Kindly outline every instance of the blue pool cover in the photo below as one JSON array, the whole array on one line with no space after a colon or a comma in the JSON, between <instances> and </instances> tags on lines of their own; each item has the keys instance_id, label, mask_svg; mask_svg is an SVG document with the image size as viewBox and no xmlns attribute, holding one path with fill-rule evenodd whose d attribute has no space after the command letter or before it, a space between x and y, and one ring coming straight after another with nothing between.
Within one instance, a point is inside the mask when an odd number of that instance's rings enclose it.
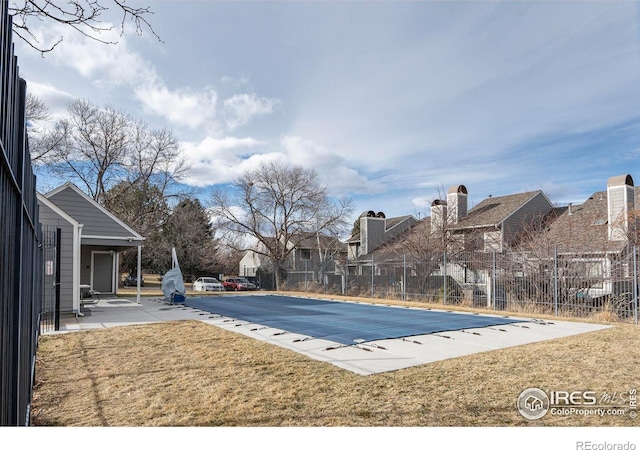
<instances>
[{"instance_id":1,"label":"blue pool cover","mask_svg":"<svg viewBox=\"0 0 640 450\"><path fill-rule=\"evenodd\" d=\"M187 298L184 305L222 316L317 338L321 338L346 345L352 345L356 342L364 342L407 337L448 331L504 325L524 321L519 319L476 315L468 313L456 313L363 304L273 295L250 295L248 296L223 296Z\"/></svg>"}]
</instances>

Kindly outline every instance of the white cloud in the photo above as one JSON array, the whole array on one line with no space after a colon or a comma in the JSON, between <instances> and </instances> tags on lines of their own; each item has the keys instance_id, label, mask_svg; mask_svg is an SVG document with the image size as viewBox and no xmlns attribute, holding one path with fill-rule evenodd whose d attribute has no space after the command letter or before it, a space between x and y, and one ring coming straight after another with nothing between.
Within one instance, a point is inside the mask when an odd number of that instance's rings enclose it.
<instances>
[{"instance_id":1,"label":"white cloud","mask_svg":"<svg viewBox=\"0 0 640 450\"><path fill-rule=\"evenodd\" d=\"M119 34L116 26L113 30L101 32L96 38L109 42L119 42L115 45L107 44L86 37L79 33L69 32L69 28L57 23L36 30L43 42L52 42L64 34L64 39L47 57L53 64L69 67L73 69L96 85L102 87L115 87L136 85L143 82L147 83L157 77L156 71L152 64L138 53L129 48L126 37ZM108 23L104 23L105 28L112 25Z\"/></svg>"},{"instance_id":2,"label":"white cloud","mask_svg":"<svg viewBox=\"0 0 640 450\"><path fill-rule=\"evenodd\" d=\"M480 2L464 8L440 4L433 8L454 9L460 14L425 14L424 25L393 52L361 46L360 28L354 28L352 36L347 36L342 47L333 47L306 71L311 89L299 91L298 104L311 106L301 113L292 133L322 142L336 142L335 153L372 171L414 172L437 164L455 175L461 160L478 164L497 158L505 158L519 146L541 137L596 130L636 116L640 90L634 88L640 75L640 61L638 57L637 20L628 19L632 4L525 2L488 3ZM398 31L390 19L388 46ZM420 2L416 9L431 8Z\"/></svg>"},{"instance_id":3,"label":"white cloud","mask_svg":"<svg viewBox=\"0 0 640 450\"><path fill-rule=\"evenodd\" d=\"M279 103L278 99L260 98L255 93L247 94L237 94L225 100L224 100L222 109L225 122L229 130L233 130L239 127L246 125L254 116L271 114Z\"/></svg>"},{"instance_id":4,"label":"white cloud","mask_svg":"<svg viewBox=\"0 0 640 450\"><path fill-rule=\"evenodd\" d=\"M220 139L209 137L199 142L183 142L182 147L183 154L192 166L190 176L185 180L187 184L200 187L227 183L236 178L247 164L242 155L265 144L252 138L241 138L227 137Z\"/></svg>"},{"instance_id":5,"label":"white cloud","mask_svg":"<svg viewBox=\"0 0 640 450\"><path fill-rule=\"evenodd\" d=\"M165 118L175 125L197 128L205 126L215 129L216 121L216 110L218 99L218 93L213 88L206 88L196 92L190 89L180 89L172 91L163 85L148 85L135 89L135 96L147 110Z\"/></svg>"},{"instance_id":6,"label":"white cloud","mask_svg":"<svg viewBox=\"0 0 640 450\"><path fill-rule=\"evenodd\" d=\"M279 103L278 99L261 97L254 93L240 93L219 101L219 93L211 86L186 88L182 87L172 88L159 76L155 65L130 47L125 36L120 36L116 29L99 34L101 40L113 42L118 41L117 45L108 45L88 38L78 33L72 33L60 24L54 24L47 28L36 30L39 40L45 43L54 42L63 34L66 39L46 57L55 65L70 68L100 89L129 89L133 91L133 97L141 103L146 111L163 118L174 125L194 129L203 128L207 133L219 135L246 125L256 116L271 114ZM220 82L238 90L248 83L248 78L233 78L224 75ZM111 26L105 22L105 28Z\"/></svg>"},{"instance_id":7,"label":"white cloud","mask_svg":"<svg viewBox=\"0 0 640 450\"><path fill-rule=\"evenodd\" d=\"M249 79L248 77L244 77L236 78L231 76L225 75L220 78L220 83L224 85L229 85L233 87L241 87L249 83Z\"/></svg>"},{"instance_id":8,"label":"white cloud","mask_svg":"<svg viewBox=\"0 0 640 450\"><path fill-rule=\"evenodd\" d=\"M141 40L117 36L118 46L99 44L50 25L40 33L54 39L64 34L65 42L45 58L26 58L36 68L30 71L43 83L51 83L51 96L61 103L65 92L113 101L135 113L142 102L149 120L175 127L197 164L191 182L202 186L234 179L242 169L265 159L280 158L315 170L333 192L374 197L400 208L428 205L440 188L462 183L470 189L470 199L542 187L565 198L560 186L578 185L577 195L599 188L609 175L626 172L638 151L638 133L620 127L626 123L637 123L640 69L637 6L632 2L414 2L410 4L341 2L327 6L321 2L280 5L262 4L258 10L241 2L215 4L216 14L210 14L210 2L190 2L187 8L176 2L157 2L155 20L166 44L137 51ZM228 137L241 129L245 137ZM388 210L382 203L374 209Z\"/></svg>"},{"instance_id":9,"label":"white cloud","mask_svg":"<svg viewBox=\"0 0 640 450\"><path fill-rule=\"evenodd\" d=\"M50 84L46 84L35 82L27 82L27 92L42 100L49 110L52 119L67 113L67 104L76 98L72 94L58 89L54 86Z\"/></svg>"},{"instance_id":10,"label":"white cloud","mask_svg":"<svg viewBox=\"0 0 640 450\"><path fill-rule=\"evenodd\" d=\"M269 150L267 143L251 138L241 138L229 137L221 138L209 137L199 142L186 142L182 144L183 153L192 165L191 175L184 181L188 184L202 187L231 182L246 171L254 168L262 162L281 160L316 172L320 181L328 186L329 192L333 195L349 195L353 192L372 194L384 192L383 184L370 180L365 176L347 165L345 160L317 143L297 136L284 136L280 142L281 150Z\"/></svg>"},{"instance_id":11,"label":"white cloud","mask_svg":"<svg viewBox=\"0 0 640 450\"><path fill-rule=\"evenodd\" d=\"M303 168L315 170L323 183L327 185L331 193L335 195L344 195L350 192L369 193L375 193L384 191L383 185L367 179L367 177L361 174L356 170L348 166L347 162L344 158L311 140L296 136L284 136L281 140L281 144L290 162Z\"/></svg>"}]
</instances>

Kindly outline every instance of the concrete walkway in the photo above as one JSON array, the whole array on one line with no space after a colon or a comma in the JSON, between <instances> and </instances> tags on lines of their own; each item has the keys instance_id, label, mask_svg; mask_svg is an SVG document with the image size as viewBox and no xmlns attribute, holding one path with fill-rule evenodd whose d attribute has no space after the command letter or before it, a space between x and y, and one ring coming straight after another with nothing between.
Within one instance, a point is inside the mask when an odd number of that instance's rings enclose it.
<instances>
[{"instance_id":1,"label":"concrete walkway","mask_svg":"<svg viewBox=\"0 0 640 450\"><path fill-rule=\"evenodd\" d=\"M544 321L532 319L524 323L440 333L397 339L389 339L346 346L334 342L310 337L223 317L183 305L171 305L161 298L141 298L140 302L121 298L105 298L84 308L84 316L61 319L60 333L177 320L197 320L301 353L311 358L329 363L361 375L367 375L396 370L446 359L499 349L570 336L610 328L606 325L550 320Z\"/></svg>"}]
</instances>

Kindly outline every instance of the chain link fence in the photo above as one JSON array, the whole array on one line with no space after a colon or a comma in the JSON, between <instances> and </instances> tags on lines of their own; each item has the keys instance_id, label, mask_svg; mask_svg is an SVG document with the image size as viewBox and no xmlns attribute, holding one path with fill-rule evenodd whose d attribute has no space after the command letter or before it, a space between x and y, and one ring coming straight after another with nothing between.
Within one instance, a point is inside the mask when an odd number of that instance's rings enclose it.
<instances>
[{"instance_id":1,"label":"chain link fence","mask_svg":"<svg viewBox=\"0 0 640 450\"><path fill-rule=\"evenodd\" d=\"M419 255L377 256L341 264L335 261L320 263L308 260L287 269L286 289L300 291L364 297L393 299L479 308L496 311L505 311L628 322L638 324L638 254L636 246L622 252L602 255L572 252L560 252L556 247L537 252L479 252L435 253Z\"/></svg>"}]
</instances>

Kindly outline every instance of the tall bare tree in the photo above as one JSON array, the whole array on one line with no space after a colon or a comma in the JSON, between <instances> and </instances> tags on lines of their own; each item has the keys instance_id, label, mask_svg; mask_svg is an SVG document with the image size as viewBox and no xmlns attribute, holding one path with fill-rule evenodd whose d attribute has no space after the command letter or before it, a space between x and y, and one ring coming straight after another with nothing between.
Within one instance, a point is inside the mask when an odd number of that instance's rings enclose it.
<instances>
[{"instance_id":1,"label":"tall bare tree","mask_svg":"<svg viewBox=\"0 0 640 450\"><path fill-rule=\"evenodd\" d=\"M291 252L304 240L322 233L334 233L347 225L346 218L351 212L351 202L347 197L335 201L330 198L326 187L319 182L317 175L313 170L308 170L279 161L263 162L254 169L248 170L235 181L230 191L219 189L212 194L213 215L218 219L220 229L227 232L225 236L234 248L241 250L252 250L267 257L273 265L276 281L276 290L282 287L282 271Z\"/></svg>"},{"instance_id":2,"label":"tall bare tree","mask_svg":"<svg viewBox=\"0 0 640 450\"><path fill-rule=\"evenodd\" d=\"M133 118L123 111L110 106L101 108L85 100L75 100L68 105L68 115L58 120L55 124L56 139L54 149L48 154L49 170L64 179L78 182L93 198L109 207L110 198L106 194L109 189L125 179L129 185L144 189L146 185L158 188L164 196L170 187L180 180L189 170L187 163L180 151L178 140L169 129L150 130L146 124Z\"/></svg>"},{"instance_id":3,"label":"tall bare tree","mask_svg":"<svg viewBox=\"0 0 640 450\"><path fill-rule=\"evenodd\" d=\"M125 30L125 25L128 21L133 23L137 34L141 35L145 28L160 40L147 18L152 12L149 7L132 7L126 4L126 0L69 0L62 2L55 2L51 0L14 0L9 2L8 10L13 17L13 30L17 37L42 54L50 52L63 41L63 37L58 38L55 43L48 45L39 42L32 26L33 23L60 23L72 29L93 40L107 44L115 44L116 42L104 39L104 33L113 29L113 26L105 24L102 19L104 14L111 10L115 10L121 14L120 31L122 35Z\"/></svg>"},{"instance_id":4,"label":"tall bare tree","mask_svg":"<svg viewBox=\"0 0 640 450\"><path fill-rule=\"evenodd\" d=\"M43 100L28 92L26 99L25 114L27 121L27 130L29 141L29 148L32 162L38 166L46 164L50 162L55 149L61 145L62 133L55 129L47 126L51 118L50 111L48 107Z\"/></svg>"}]
</instances>

